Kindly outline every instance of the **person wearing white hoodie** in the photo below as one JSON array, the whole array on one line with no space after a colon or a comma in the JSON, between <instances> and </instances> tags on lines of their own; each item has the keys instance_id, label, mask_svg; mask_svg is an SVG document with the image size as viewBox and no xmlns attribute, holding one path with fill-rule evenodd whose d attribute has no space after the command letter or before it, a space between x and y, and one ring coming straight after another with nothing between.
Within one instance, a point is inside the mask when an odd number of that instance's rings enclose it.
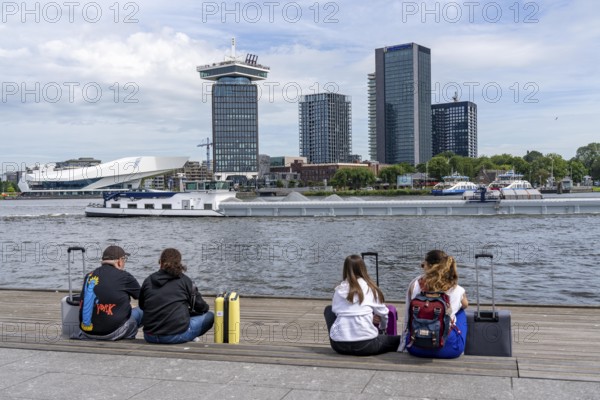
<instances>
[{"instance_id":1,"label":"person wearing white hoodie","mask_svg":"<svg viewBox=\"0 0 600 400\"><path fill-rule=\"evenodd\" d=\"M326 307L324 313L330 337L330 342L332 349L341 354L364 356L374 355L398 350L400 342L400 336L384 335L380 331L385 332L388 322L389 309L385 306L383 293L369 277L364 262L359 255L350 255L345 260L343 270L343 281L336 287L331 306Z\"/></svg>"}]
</instances>

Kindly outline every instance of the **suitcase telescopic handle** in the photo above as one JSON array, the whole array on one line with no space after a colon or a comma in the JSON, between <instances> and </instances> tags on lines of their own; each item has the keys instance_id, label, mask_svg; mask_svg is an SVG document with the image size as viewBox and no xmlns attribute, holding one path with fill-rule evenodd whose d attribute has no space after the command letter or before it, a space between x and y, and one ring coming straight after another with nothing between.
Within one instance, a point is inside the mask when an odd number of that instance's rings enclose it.
<instances>
[{"instance_id":1,"label":"suitcase telescopic handle","mask_svg":"<svg viewBox=\"0 0 600 400\"><path fill-rule=\"evenodd\" d=\"M373 256L375 257L376 271L376 285L379 287L378 260L378 252L363 252L362 251L361 256L364 260L365 256Z\"/></svg>"},{"instance_id":2,"label":"suitcase telescopic handle","mask_svg":"<svg viewBox=\"0 0 600 400\"><path fill-rule=\"evenodd\" d=\"M482 253L478 254L475 254L475 263L476 277L477 299L477 318L481 319L480 305L479 284L479 273L478 258L489 258L490 260L491 281L492 297L492 318L495 318L496 314L495 304L494 281L493 259L493 255L488 253Z\"/></svg>"},{"instance_id":3,"label":"suitcase telescopic handle","mask_svg":"<svg viewBox=\"0 0 600 400\"><path fill-rule=\"evenodd\" d=\"M480 254L476 254L475 256L476 260L478 258L488 258L493 259L493 255L491 254L486 253L482 253Z\"/></svg>"},{"instance_id":4,"label":"suitcase telescopic handle","mask_svg":"<svg viewBox=\"0 0 600 400\"><path fill-rule=\"evenodd\" d=\"M68 258L67 262L68 266L68 279L69 297L69 301L73 301L72 285L71 268L71 264L74 263L74 255L72 260L71 257L71 252L76 251L82 251L82 265L84 276L85 274L85 258L84 254L86 250L84 247L78 246L72 246L67 249L68 254Z\"/></svg>"}]
</instances>

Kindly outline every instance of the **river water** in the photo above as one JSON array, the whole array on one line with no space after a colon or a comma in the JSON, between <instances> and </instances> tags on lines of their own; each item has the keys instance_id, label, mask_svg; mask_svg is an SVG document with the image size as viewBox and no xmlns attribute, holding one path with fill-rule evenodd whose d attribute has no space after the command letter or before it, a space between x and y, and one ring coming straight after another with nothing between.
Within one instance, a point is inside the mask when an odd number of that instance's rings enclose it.
<instances>
[{"instance_id":1,"label":"river water","mask_svg":"<svg viewBox=\"0 0 600 400\"><path fill-rule=\"evenodd\" d=\"M496 301L501 303L591 305L600 305L600 215L542 216L413 217L313 218L85 218L83 210L90 200L66 199L62 200L24 200L0 201L0 288L66 289L68 285L67 270L67 246L83 246L86 250L85 257L87 270L97 266L103 249L109 244L118 243L131 254L126 267L140 282L157 269L160 252L168 246L181 250L190 275L203 293L215 293L225 290L236 290L242 294L305 297L329 297L341 279L343 261L346 255L377 250L380 259L379 272L380 285L387 299L402 299L407 285L420 269L420 261L429 249L442 249L458 259L461 285L465 287L471 300L475 300L474 254L485 251L494 253L495 287ZM481 301L490 301L489 261L481 261ZM73 288L80 289L82 264L78 253L73 265ZM368 262L369 270L375 275L374 263Z\"/></svg>"}]
</instances>

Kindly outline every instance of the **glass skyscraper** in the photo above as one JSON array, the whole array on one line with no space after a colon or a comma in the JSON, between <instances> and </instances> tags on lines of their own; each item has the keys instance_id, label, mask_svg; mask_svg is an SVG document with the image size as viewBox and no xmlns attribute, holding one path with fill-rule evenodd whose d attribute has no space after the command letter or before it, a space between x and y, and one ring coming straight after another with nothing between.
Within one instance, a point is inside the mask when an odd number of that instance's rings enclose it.
<instances>
[{"instance_id":1,"label":"glass skyscraper","mask_svg":"<svg viewBox=\"0 0 600 400\"><path fill-rule=\"evenodd\" d=\"M376 141L376 153L377 161L388 164L394 164L404 162L414 165L428 161L432 155L431 122L431 59L430 49L413 43L375 49L375 93L371 94L371 88L369 99L375 98L375 121L369 125L374 128L369 139Z\"/></svg>"},{"instance_id":2,"label":"glass skyscraper","mask_svg":"<svg viewBox=\"0 0 600 400\"><path fill-rule=\"evenodd\" d=\"M351 162L352 143L351 132L351 97L335 93L320 93L302 96L299 103L299 111L300 155L306 157L309 163L315 164L330 163L342 163Z\"/></svg>"},{"instance_id":3,"label":"glass skyscraper","mask_svg":"<svg viewBox=\"0 0 600 400\"><path fill-rule=\"evenodd\" d=\"M220 180L230 179L235 181L256 178L259 170L258 153L258 90L253 81L266 79L269 71L268 67L257 64L257 56L249 54L244 62L235 58L235 48L233 43L231 60L197 67L201 78L215 82L212 89L213 168L215 179Z\"/></svg>"},{"instance_id":4,"label":"glass skyscraper","mask_svg":"<svg viewBox=\"0 0 600 400\"><path fill-rule=\"evenodd\" d=\"M477 108L476 104L469 101L453 101L455 102L432 105L432 137L433 155L448 151L453 151L456 155L477 158Z\"/></svg>"}]
</instances>

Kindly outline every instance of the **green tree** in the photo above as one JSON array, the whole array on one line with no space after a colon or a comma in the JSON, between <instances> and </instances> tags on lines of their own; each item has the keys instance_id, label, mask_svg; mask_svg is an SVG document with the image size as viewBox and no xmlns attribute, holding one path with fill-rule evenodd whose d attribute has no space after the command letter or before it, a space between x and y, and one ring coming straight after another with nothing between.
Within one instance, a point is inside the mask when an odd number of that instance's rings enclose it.
<instances>
[{"instance_id":1,"label":"green tree","mask_svg":"<svg viewBox=\"0 0 600 400\"><path fill-rule=\"evenodd\" d=\"M575 158L572 158L568 163L569 173L573 182L583 182L583 177L588 174L588 170L583 163Z\"/></svg>"},{"instance_id":2,"label":"green tree","mask_svg":"<svg viewBox=\"0 0 600 400\"><path fill-rule=\"evenodd\" d=\"M397 181L397 176L403 175L407 172L403 165L399 164L395 164L397 165L393 165L386 167L382 168L379 174L379 178L383 181L391 185L396 185Z\"/></svg>"},{"instance_id":3,"label":"green tree","mask_svg":"<svg viewBox=\"0 0 600 400\"><path fill-rule=\"evenodd\" d=\"M595 142L589 144L585 146L580 147L577 149L575 158L581 162L582 162L584 166L590 170L596 161L600 160L600 143Z\"/></svg>"},{"instance_id":4,"label":"green tree","mask_svg":"<svg viewBox=\"0 0 600 400\"><path fill-rule=\"evenodd\" d=\"M481 156L474 160L474 170L478 173L482 171L483 170L490 170L497 169L497 166L493 163L489 157L485 156Z\"/></svg>"},{"instance_id":5,"label":"green tree","mask_svg":"<svg viewBox=\"0 0 600 400\"><path fill-rule=\"evenodd\" d=\"M545 156L549 161L551 173L552 173L556 180L561 179L568 175L568 165L567 161L565 161L561 155L554 153L550 153Z\"/></svg>"},{"instance_id":6,"label":"green tree","mask_svg":"<svg viewBox=\"0 0 600 400\"><path fill-rule=\"evenodd\" d=\"M530 151L528 150L526 155L522 158L529 163L531 163L537 159L543 157L543 155L541 152L533 150L534 151Z\"/></svg>"},{"instance_id":7,"label":"green tree","mask_svg":"<svg viewBox=\"0 0 600 400\"><path fill-rule=\"evenodd\" d=\"M428 163L428 171L429 177L436 179L441 180L443 176L450 175L451 169L447 159L444 157L438 156L434 156Z\"/></svg>"},{"instance_id":8,"label":"green tree","mask_svg":"<svg viewBox=\"0 0 600 400\"><path fill-rule=\"evenodd\" d=\"M283 188L284 186L283 182L279 179L276 182L276 187L279 188Z\"/></svg>"},{"instance_id":9,"label":"green tree","mask_svg":"<svg viewBox=\"0 0 600 400\"><path fill-rule=\"evenodd\" d=\"M372 171L367 168L341 168L336 172L331 180L331 185L341 188L346 187L355 190L365 186L373 184L375 182L376 178Z\"/></svg>"},{"instance_id":10,"label":"green tree","mask_svg":"<svg viewBox=\"0 0 600 400\"><path fill-rule=\"evenodd\" d=\"M296 186L296 181L294 180L290 180L288 183L288 188L295 188Z\"/></svg>"},{"instance_id":11,"label":"green tree","mask_svg":"<svg viewBox=\"0 0 600 400\"><path fill-rule=\"evenodd\" d=\"M600 157L593 162L593 163L589 171L590 174L594 180L600 180Z\"/></svg>"}]
</instances>

